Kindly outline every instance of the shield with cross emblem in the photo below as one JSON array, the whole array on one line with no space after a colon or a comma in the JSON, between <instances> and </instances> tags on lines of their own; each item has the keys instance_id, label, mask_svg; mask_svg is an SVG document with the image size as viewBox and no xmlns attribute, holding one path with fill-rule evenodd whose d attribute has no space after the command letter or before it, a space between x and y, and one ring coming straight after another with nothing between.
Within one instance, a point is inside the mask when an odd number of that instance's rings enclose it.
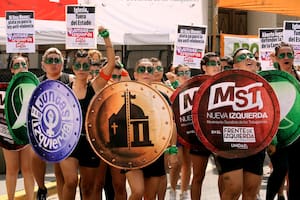
<instances>
[{"instance_id":1,"label":"shield with cross emblem","mask_svg":"<svg viewBox=\"0 0 300 200\"><path fill-rule=\"evenodd\" d=\"M96 94L90 103L86 117L86 127L88 139L96 154L109 164L120 169L135 169L144 167L152 163L162 155L169 144L172 135L173 127L173 118L170 106L160 92L149 85L142 83L131 81L125 81L112 84L104 88L100 93Z\"/></svg>"}]
</instances>

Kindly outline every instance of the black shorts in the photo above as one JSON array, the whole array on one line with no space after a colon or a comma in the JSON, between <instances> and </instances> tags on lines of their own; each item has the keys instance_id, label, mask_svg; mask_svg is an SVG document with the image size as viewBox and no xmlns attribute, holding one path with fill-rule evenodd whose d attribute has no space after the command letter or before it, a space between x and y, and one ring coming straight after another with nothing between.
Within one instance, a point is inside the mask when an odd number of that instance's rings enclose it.
<instances>
[{"instance_id":1,"label":"black shorts","mask_svg":"<svg viewBox=\"0 0 300 200\"><path fill-rule=\"evenodd\" d=\"M166 173L164 163L164 154L162 154L156 161L149 165L143 168L142 167L143 174L144 172L144 177L148 178L151 177L158 177L162 176L167 174Z\"/></svg>"},{"instance_id":2,"label":"black shorts","mask_svg":"<svg viewBox=\"0 0 300 200\"><path fill-rule=\"evenodd\" d=\"M229 159L217 156L215 157L216 159L217 164L220 168L219 169L219 174L224 174L224 173L240 169L242 169L245 171L253 173L257 175L262 175L263 173L263 167L265 156L265 149L254 155L247 157L243 158Z\"/></svg>"},{"instance_id":3,"label":"black shorts","mask_svg":"<svg viewBox=\"0 0 300 200\"><path fill-rule=\"evenodd\" d=\"M164 163L164 154L162 154L156 161L149 165L140 169L142 170L145 178L154 177L158 177L166 175L166 173ZM126 169L122 169L121 172L122 173L124 174L131 170Z\"/></svg>"},{"instance_id":4,"label":"black shorts","mask_svg":"<svg viewBox=\"0 0 300 200\"><path fill-rule=\"evenodd\" d=\"M208 157L212 154L210 150L208 150L202 143L200 144L195 148L193 146L190 150L190 154L202 156L204 156Z\"/></svg>"},{"instance_id":5,"label":"black shorts","mask_svg":"<svg viewBox=\"0 0 300 200\"><path fill-rule=\"evenodd\" d=\"M100 159L97 155L93 150L90 145L85 135L81 135L78 143L76 147L70 156L75 158L78 159L80 167L81 166L86 167L97 168L100 164Z\"/></svg>"}]
</instances>

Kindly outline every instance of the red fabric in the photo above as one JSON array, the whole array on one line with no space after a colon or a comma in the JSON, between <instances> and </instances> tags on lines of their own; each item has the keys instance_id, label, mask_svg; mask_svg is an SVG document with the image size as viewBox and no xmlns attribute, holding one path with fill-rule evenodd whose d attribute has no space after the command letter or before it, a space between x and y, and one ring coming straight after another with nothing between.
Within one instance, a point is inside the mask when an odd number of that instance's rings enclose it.
<instances>
[{"instance_id":1,"label":"red fabric","mask_svg":"<svg viewBox=\"0 0 300 200\"><path fill-rule=\"evenodd\" d=\"M58 0L58 3L54 2L50 2L49 0L1 0L0 3L0 17L5 17L5 11L12 11L23 10L32 11L32 9L35 13L35 19L44 20L55 20L64 21L65 19L65 5L76 4L79 2L76 0Z\"/></svg>"}]
</instances>

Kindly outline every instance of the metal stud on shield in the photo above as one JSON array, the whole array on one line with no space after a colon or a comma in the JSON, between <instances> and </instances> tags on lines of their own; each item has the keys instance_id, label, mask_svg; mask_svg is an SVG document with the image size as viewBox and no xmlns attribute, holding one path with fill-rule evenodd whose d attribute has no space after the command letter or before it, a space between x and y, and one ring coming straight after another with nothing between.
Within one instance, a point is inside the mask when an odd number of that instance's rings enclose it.
<instances>
[{"instance_id":1,"label":"metal stud on shield","mask_svg":"<svg viewBox=\"0 0 300 200\"><path fill-rule=\"evenodd\" d=\"M280 119L279 103L277 98L273 89L267 81L259 75L243 70L229 70L217 74L202 84L200 89L195 96L192 112L193 120L197 135L206 147L213 152L225 158L240 158L252 155L264 149L270 143L277 131Z\"/></svg>"},{"instance_id":2,"label":"metal stud on shield","mask_svg":"<svg viewBox=\"0 0 300 200\"><path fill-rule=\"evenodd\" d=\"M30 100L27 115L28 133L30 141L35 152L44 160L51 162L58 162L69 156L75 148L79 140L82 126L82 117L81 108L77 98L69 87L60 81L50 80L46 80L41 83L34 91Z\"/></svg>"}]
</instances>

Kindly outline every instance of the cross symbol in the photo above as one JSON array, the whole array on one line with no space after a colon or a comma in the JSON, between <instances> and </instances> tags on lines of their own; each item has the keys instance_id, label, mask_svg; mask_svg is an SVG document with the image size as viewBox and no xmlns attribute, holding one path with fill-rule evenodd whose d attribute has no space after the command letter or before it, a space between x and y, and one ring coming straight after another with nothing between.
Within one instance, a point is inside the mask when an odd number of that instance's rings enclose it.
<instances>
[{"instance_id":1,"label":"cross symbol","mask_svg":"<svg viewBox=\"0 0 300 200\"><path fill-rule=\"evenodd\" d=\"M118 125L116 125L115 121L111 126L111 127L113 130L113 134L116 135L116 130L117 132Z\"/></svg>"}]
</instances>

